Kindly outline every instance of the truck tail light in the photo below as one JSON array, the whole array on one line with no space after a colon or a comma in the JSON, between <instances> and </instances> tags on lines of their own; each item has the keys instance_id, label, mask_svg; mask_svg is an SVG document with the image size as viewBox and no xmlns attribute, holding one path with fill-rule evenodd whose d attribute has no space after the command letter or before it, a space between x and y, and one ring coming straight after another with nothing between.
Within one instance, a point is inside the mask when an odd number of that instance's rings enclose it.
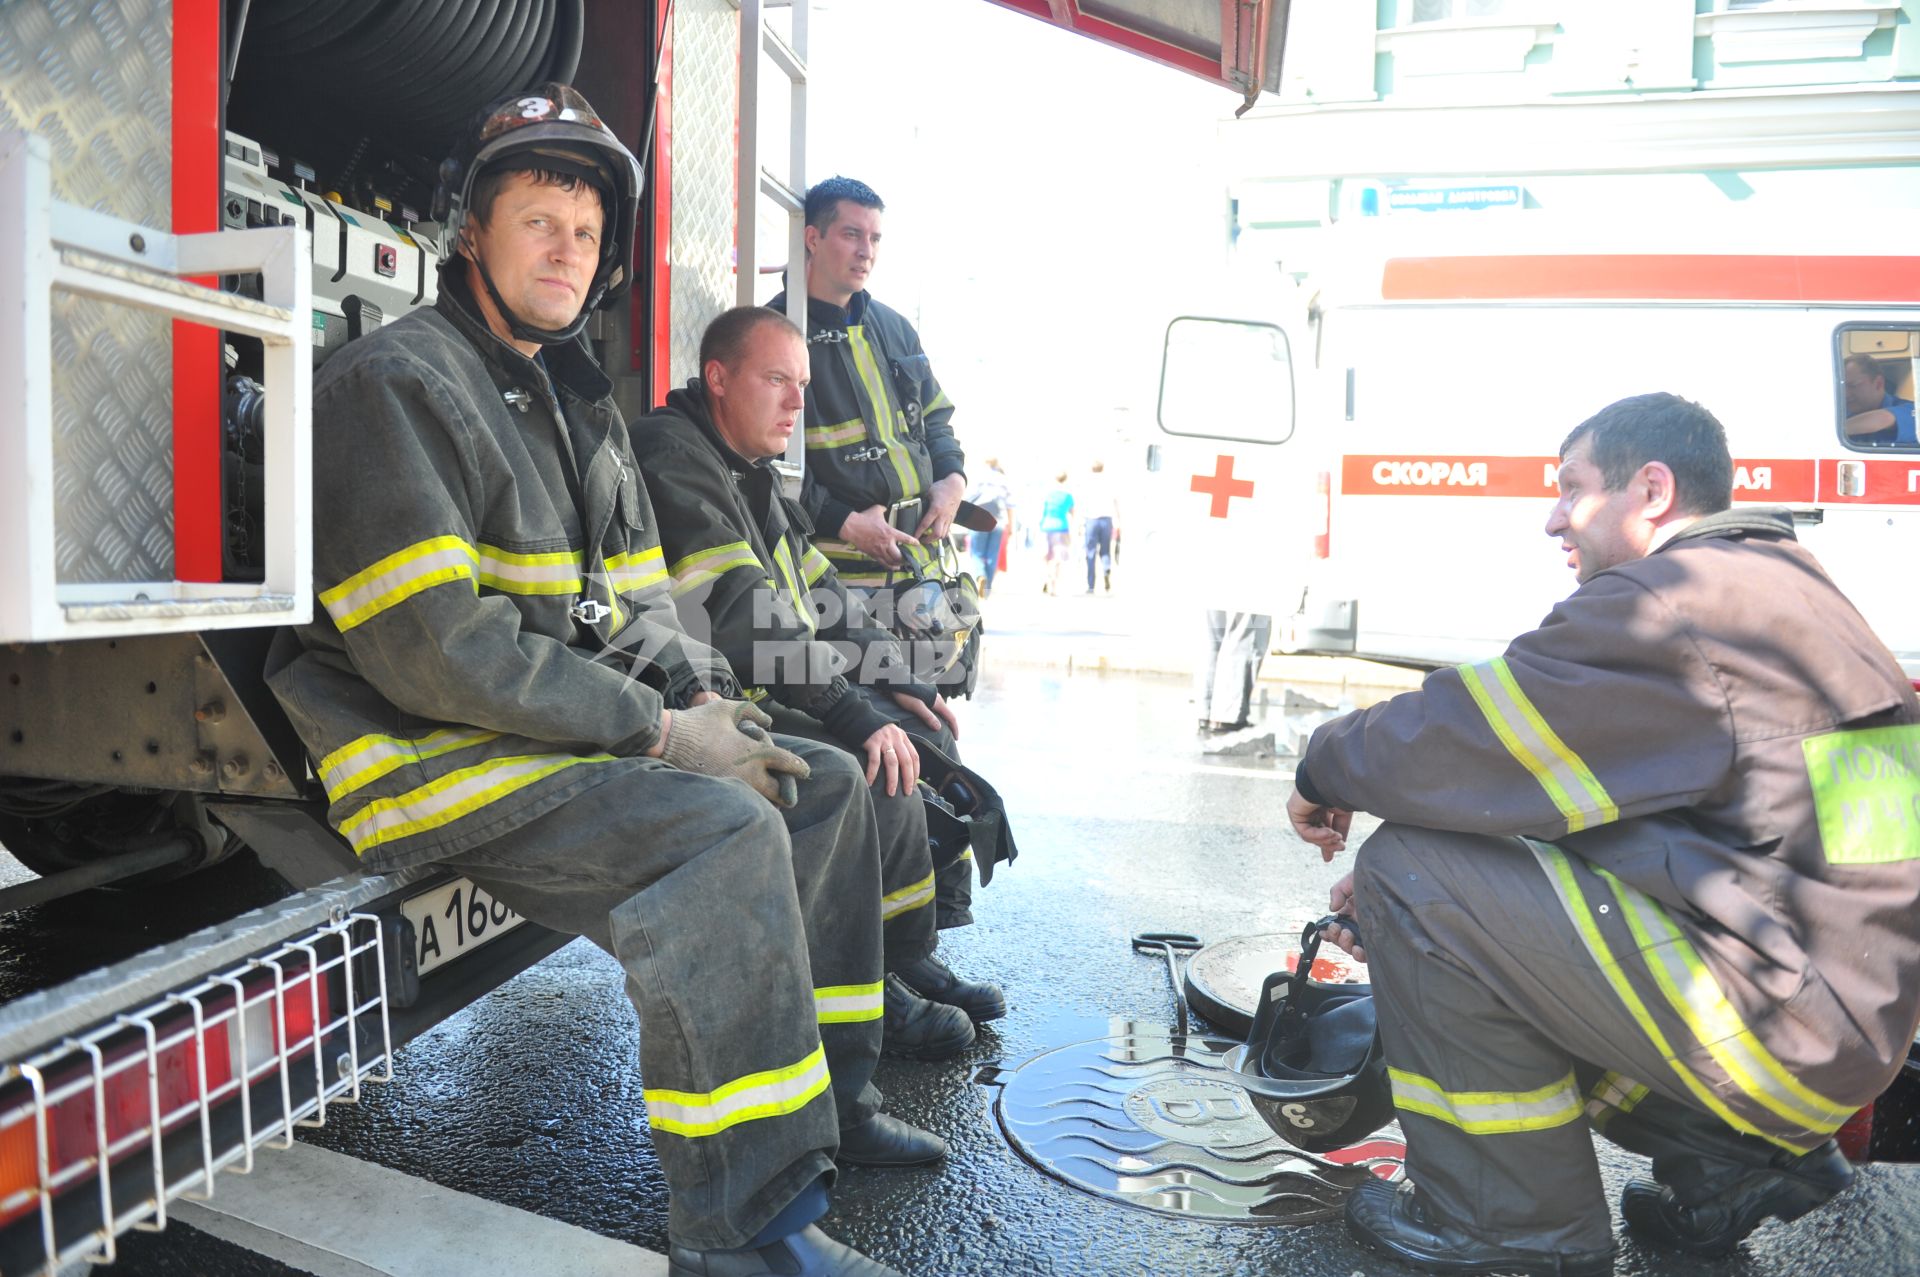
<instances>
[{"instance_id":1,"label":"truck tail light","mask_svg":"<svg viewBox=\"0 0 1920 1277\"><path fill-rule=\"evenodd\" d=\"M1326 561L1330 556L1331 497L1331 477L1329 471L1320 471L1316 479L1316 489L1320 519L1318 530L1314 537L1313 549L1315 558Z\"/></svg>"},{"instance_id":2,"label":"truck tail light","mask_svg":"<svg viewBox=\"0 0 1920 1277\"><path fill-rule=\"evenodd\" d=\"M205 1194L216 1171L252 1157L253 1149L271 1138L290 1145L295 1124L320 1125L328 1100L357 1100L361 1080L391 1078L384 987L356 991L354 965L379 958L378 920L356 914L266 956L172 994L136 1014L122 1014L0 1074L0 1269L12 1273L24 1249L36 1257L113 1259L113 1236L130 1226L163 1227L166 1200L190 1189ZM387 1050L361 1051L364 1017L372 1016L370 1043ZM389 1064L385 1077L372 1076L379 1064Z\"/></svg>"}]
</instances>

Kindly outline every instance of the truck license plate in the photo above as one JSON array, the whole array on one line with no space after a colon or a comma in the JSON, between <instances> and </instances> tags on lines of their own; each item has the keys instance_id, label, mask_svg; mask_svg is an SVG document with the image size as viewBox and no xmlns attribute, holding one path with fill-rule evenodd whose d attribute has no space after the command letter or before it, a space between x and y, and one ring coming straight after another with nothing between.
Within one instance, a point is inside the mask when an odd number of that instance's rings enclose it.
<instances>
[{"instance_id":1,"label":"truck license plate","mask_svg":"<svg viewBox=\"0 0 1920 1277\"><path fill-rule=\"evenodd\" d=\"M521 925L525 919L466 879L461 878L401 902L402 914L411 922L415 935L417 971L422 977L447 962L489 942Z\"/></svg>"}]
</instances>

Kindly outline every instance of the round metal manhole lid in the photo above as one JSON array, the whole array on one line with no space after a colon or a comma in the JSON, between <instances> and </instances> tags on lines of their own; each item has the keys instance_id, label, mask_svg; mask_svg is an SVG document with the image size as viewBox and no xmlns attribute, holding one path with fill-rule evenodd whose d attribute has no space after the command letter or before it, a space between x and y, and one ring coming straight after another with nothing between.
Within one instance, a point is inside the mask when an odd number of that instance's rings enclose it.
<instances>
[{"instance_id":1,"label":"round metal manhole lid","mask_svg":"<svg viewBox=\"0 0 1920 1277\"><path fill-rule=\"evenodd\" d=\"M1234 937L1211 944L1195 952L1186 965L1184 983L1189 1004L1212 1024L1243 1039L1250 1031L1261 988L1268 976L1277 971L1293 969L1299 954L1299 932L1290 934L1270 933ZM1337 983L1355 980L1363 967L1331 945L1323 945L1311 972L1312 980Z\"/></svg>"},{"instance_id":2,"label":"round metal manhole lid","mask_svg":"<svg viewBox=\"0 0 1920 1277\"><path fill-rule=\"evenodd\" d=\"M1280 1140L1261 1119L1224 1058L1239 1042L1139 1032L1058 1047L992 1079L1002 1088L994 1110L1011 1144L1032 1166L1074 1187L1122 1203L1182 1218L1245 1224L1305 1224L1337 1215L1348 1192L1370 1174L1398 1178L1404 1154L1396 1126L1355 1147L1312 1158Z\"/></svg>"}]
</instances>

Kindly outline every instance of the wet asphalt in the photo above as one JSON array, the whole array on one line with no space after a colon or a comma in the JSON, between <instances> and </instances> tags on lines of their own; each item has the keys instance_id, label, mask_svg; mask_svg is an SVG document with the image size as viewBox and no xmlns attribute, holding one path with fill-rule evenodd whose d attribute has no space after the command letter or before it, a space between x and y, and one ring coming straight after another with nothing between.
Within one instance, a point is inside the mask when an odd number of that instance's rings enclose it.
<instances>
[{"instance_id":1,"label":"wet asphalt","mask_svg":"<svg viewBox=\"0 0 1920 1277\"><path fill-rule=\"evenodd\" d=\"M1015 1153L993 1117L994 1088L975 1081L984 1066L1014 1067L1042 1052L1107 1034L1116 1020L1169 1026L1175 1013L1164 964L1132 952L1128 939L1140 930L1187 930L1209 941L1256 932L1291 932L1324 909L1327 888L1338 874L1281 827L1289 760L1203 756L1184 684L1164 678L1015 669L990 674L981 692L961 709L965 755L999 787L1013 814L1022 856L976 895L976 926L943 934L942 955L966 977L999 981L1012 1007L961 1060L936 1065L883 1060L877 1079L892 1113L946 1136L953 1151L942 1168L843 1172L826 1229L913 1277L1265 1275L1344 1277L1407 1272L1354 1246L1337 1221L1288 1226L1195 1223L1104 1200L1042 1174ZM634 1020L613 960L578 941L401 1052L397 1080L356 1109L335 1108L313 1142L445 1185L662 1251L666 1190L641 1109ZM1920 1169L1869 1165L1845 1198L1792 1225L1767 1224L1731 1260L1709 1263L1655 1252L1622 1235L1620 1277L1700 1273L1744 1277L1920 1273ZM123 1272L272 1274L293 1271L198 1238L178 1237L135 1241ZM1643 1164L1603 1144L1600 1157L1611 1195ZM1273 688L1266 722L1288 743L1281 691ZM474 1256L473 1272L513 1271L510 1256Z\"/></svg>"}]
</instances>

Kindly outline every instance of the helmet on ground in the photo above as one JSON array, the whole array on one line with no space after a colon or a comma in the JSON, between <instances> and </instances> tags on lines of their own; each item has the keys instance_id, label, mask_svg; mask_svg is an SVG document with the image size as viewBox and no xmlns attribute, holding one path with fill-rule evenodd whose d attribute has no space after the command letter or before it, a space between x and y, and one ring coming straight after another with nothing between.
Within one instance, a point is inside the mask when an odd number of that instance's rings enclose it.
<instances>
[{"instance_id":1,"label":"helmet on ground","mask_svg":"<svg viewBox=\"0 0 1920 1277\"><path fill-rule=\"evenodd\" d=\"M1320 983L1308 978L1324 930L1331 926L1354 927L1352 918L1328 916L1305 927L1296 970L1276 972L1265 980L1246 1048L1230 1054L1229 1061L1259 1114L1281 1139L1307 1152L1321 1153L1354 1144L1386 1125L1395 1116L1390 1084L1379 1036L1374 1003L1369 986Z\"/></svg>"},{"instance_id":2,"label":"helmet on ground","mask_svg":"<svg viewBox=\"0 0 1920 1277\"><path fill-rule=\"evenodd\" d=\"M561 329L541 329L525 323L506 306L482 264L480 277L517 339L550 344L572 340L584 327L590 312L622 295L632 282L634 243L642 181L639 163L577 91L565 84L547 83L506 96L477 114L448 159L441 165L433 212L442 223L442 261L453 262L472 209L477 179L487 172L542 170L570 175L591 184L600 194L605 220L598 265L581 309L572 323Z\"/></svg>"}]
</instances>

